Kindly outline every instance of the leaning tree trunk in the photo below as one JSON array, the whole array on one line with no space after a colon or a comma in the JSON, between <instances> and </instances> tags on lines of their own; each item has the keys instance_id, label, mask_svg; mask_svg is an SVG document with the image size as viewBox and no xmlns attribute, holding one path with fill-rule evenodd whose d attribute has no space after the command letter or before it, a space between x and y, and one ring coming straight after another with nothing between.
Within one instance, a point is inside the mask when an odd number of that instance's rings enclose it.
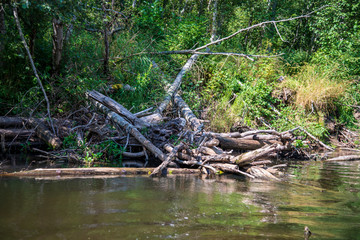
<instances>
[{"instance_id":1,"label":"leaning tree trunk","mask_svg":"<svg viewBox=\"0 0 360 240\"><path fill-rule=\"evenodd\" d=\"M60 62L61 62L63 46L64 34L63 28L64 28L63 22L59 19L53 18L53 41L52 60L52 67L53 73L54 75L58 75L60 70Z\"/></svg>"},{"instance_id":2,"label":"leaning tree trunk","mask_svg":"<svg viewBox=\"0 0 360 240\"><path fill-rule=\"evenodd\" d=\"M155 112L161 115L166 108L170 102L174 97L180 87L182 80L183 76L190 70L192 66L196 61L198 57L198 54L193 54L188 60L181 70L178 74L173 83L168 90L163 101L160 105Z\"/></svg>"}]
</instances>

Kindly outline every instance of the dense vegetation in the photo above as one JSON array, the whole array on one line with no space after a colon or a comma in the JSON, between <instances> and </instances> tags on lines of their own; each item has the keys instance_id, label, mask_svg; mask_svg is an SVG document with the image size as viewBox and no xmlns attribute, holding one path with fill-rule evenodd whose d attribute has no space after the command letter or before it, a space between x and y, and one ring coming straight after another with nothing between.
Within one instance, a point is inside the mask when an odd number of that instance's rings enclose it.
<instances>
[{"instance_id":1,"label":"dense vegetation","mask_svg":"<svg viewBox=\"0 0 360 240\"><path fill-rule=\"evenodd\" d=\"M325 122L329 120L353 128L357 127L354 112L360 101L359 63L360 51L360 2L352 0L290 1L278 0L256 1L195 0L109 1L67 1L22 0L0 4L0 115L46 115L46 107L43 95L35 78L22 42L14 19L13 8L17 8L23 32L46 92L50 100L52 116L65 117L86 103L82 95L86 89L103 89L115 84L127 84L134 87L136 91L127 91L121 88L111 93L112 97L134 112L156 105L161 101L167 84L172 82L181 67L190 55L146 54L164 51L192 49L231 34L243 28L266 21L284 19L302 15L315 11L311 16L280 23L263 25L244 32L228 40L210 47L210 52L228 52L267 56L280 55L272 58L253 57L254 61L242 57L214 55L201 56L196 65L182 82L182 97L201 118L210 120L210 128L219 131L228 131L239 124L259 128L274 128L280 131L301 125L318 137L326 137L327 131ZM63 41L63 45L56 45L57 40Z\"/></svg>"}]
</instances>

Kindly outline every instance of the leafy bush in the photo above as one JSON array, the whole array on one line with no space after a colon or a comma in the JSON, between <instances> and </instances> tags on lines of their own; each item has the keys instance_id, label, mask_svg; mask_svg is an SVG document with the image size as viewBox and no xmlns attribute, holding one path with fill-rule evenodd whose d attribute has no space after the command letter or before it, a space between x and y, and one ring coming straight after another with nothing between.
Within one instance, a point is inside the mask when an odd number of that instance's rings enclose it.
<instances>
[{"instance_id":1,"label":"leafy bush","mask_svg":"<svg viewBox=\"0 0 360 240\"><path fill-rule=\"evenodd\" d=\"M164 32L163 10L162 6L161 1L157 0L153 1L147 1L142 4L137 16L134 19L135 26L138 26L141 30L146 31L153 35L154 36L158 37L162 37Z\"/></svg>"},{"instance_id":2,"label":"leafy bush","mask_svg":"<svg viewBox=\"0 0 360 240\"><path fill-rule=\"evenodd\" d=\"M177 17L175 17L172 22L170 22L168 29L166 33L166 38L162 41L165 49L170 50L178 50L191 49L197 47L202 46L209 37L206 31L206 20L201 17L189 17L184 19L180 19Z\"/></svg>"}]
</instances>

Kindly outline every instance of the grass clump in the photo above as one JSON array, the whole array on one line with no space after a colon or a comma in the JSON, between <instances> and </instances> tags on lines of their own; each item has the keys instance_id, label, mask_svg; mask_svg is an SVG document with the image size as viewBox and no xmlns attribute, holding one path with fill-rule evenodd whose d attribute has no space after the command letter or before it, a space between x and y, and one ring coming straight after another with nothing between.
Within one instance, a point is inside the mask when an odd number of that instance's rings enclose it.
<instances>
[{"instance_id":1,"label":"grass clump","mask_svg":"<svg viewBox=\"0 0 360 240\"><path fill-rule=\"evenodd\" d=\"M329 112L331 108L335 106L335 102L342 97L343 97L349 85L347 81L339 80L336 75L338 71L338 67L327 68L317 65L309 65L307 64L302 67L299 73L294 76L287 79L281 84L280 83L280 88L289 88L295 92L294 102L297 106L301 106L307 110L314 110L314 109L326 112Z\"/></svg>"}]
</instances>

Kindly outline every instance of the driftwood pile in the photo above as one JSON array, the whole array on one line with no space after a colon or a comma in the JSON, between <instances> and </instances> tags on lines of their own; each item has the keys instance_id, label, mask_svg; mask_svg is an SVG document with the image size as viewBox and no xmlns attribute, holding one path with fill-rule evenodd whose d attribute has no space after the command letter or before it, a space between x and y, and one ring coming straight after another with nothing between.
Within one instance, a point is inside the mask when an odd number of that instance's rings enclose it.
<instances>
[{"instance_id":1,"label":"driftwood pile","mask_svg":"<svg viewBox=\"0 0 360 240\"><path fill-rule=\"evenodd\" d=\"M93 129L107 128L107 131L103 130L96 141L101 141L105 139L111 139L116 143L124 146L123 158L124 164L134 162L136 167L159 166L151 172L151 176L163 175L169 167L184 169L183 173L190 171L185 169L200 169L203 174L210 174L229 173L242 175L252 178L257 177L277 179L272 175L278 166L268 167L274 165L273 161L294 151L292 142L295 138L293 134L297 129L280 133L273 130L262 130L242 132L222 133L207 132L203 131L203 126L179 95L175 97L181 117L164 122L159 122L163 119L159 111L151 112L149 116L139 117L147 113L133 114L120 104L108 97L96 91L87 91L86 97L98 113L98 118L104 116L107 120L102 122L91 118L88 123L83 125L73 126L69 120L65 121L54 120L58 135L65 136L75 132L80 144L84 142L81 128L91 131L96 131ZM4 153L9 147L23 146L24 142L35 151L44 154L43 157L81 161L82 157L77 155L74 149L60 149L62 141L54 134L48 128L45 120L32 118L20 118L0 117L0 130L2 150ZM87 146L87 151L92 152L91 147ZM49 146L44 148L44 142Z\"/></svg>"},{"instance_id":2,"label":"driftwood pile","mask_svg":"<svg viewBox=\"0 0 360 240\"><path fill-rule=\"evenodd\" d=\"M75 124L66 120L62 121L54 119L55 126L47 128L44 120L38 119L0 118L0 131L2 152L15 145L14 139L28 139L33 146L38 142L36 136L46 142L53 151L45 151L41 149L32 148L50 158L60 158L81 162L86 156L79 156L79 152L74 149L66 149L58 150L61 146L61 141L57 136L65 137L74 134L79 148L88 156L96 154L91 147L91 143L97 143L110 140L117 144L122 146L123 165L127 165L132 158L136 167L157 167L151 171L146 168L145 172L150 172L150 176L158 176L166 174L169 167L180 170L176 172L192 173L200 171L204 174L213 174L230 173L255 178L278 179L274 174L278 168L285 165L276 165L276 160L288 157L296 157L311 158L311 156L302 149L297 148L297 142L307 139L300 139L293 134L297 131L301 131L306 138L321 148L330 151L334 150L300 127L284 132L278 132L274 130L252 130L244 132L221 133L207 132L204 127L203 122L199 120L178 93L183 76L191 67L198 57L198 54L193 54L183 67L172 84L168 89L163 101L155 110L149 109L134 114L119 103L97 91L86 91L85 96L92 109L88 108L76 111L80 116L80 120ZM165 119L163 113L169 108L170 102L179 115L176 119ZM94 166L95 162L91 160L86 166ZM110 169L109 174L120 171ZM53 133L49 129L57 129ZM93 171L86 171L85 175ZM79 174L79 170L73 171ZM350 158L356 159L355 155Z\"/></svg>"}]
</instances>

